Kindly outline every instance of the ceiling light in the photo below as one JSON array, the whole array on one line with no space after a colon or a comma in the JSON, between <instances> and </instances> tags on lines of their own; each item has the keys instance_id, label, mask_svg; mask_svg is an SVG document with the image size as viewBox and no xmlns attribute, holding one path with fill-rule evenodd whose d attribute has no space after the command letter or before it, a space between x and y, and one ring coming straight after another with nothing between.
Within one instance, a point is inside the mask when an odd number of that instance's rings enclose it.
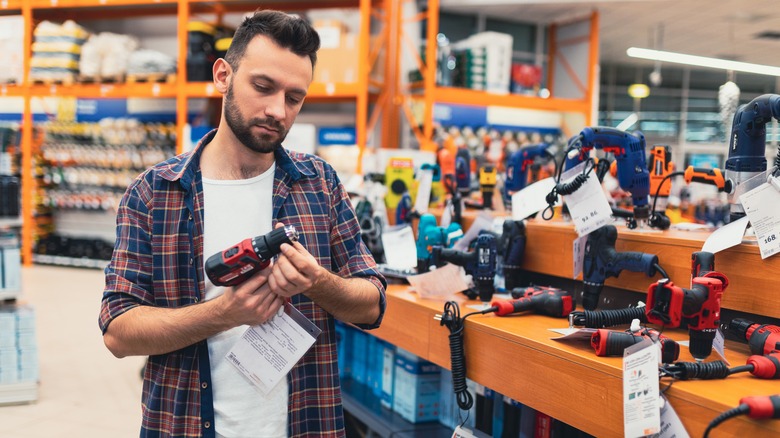
<instances>
[{"instance_id":1,"label":"ceiling light","mask_svg":"<svg viewBox=\"0 0 780 438\"><path fill-rule=\"evenodd\" d=\"M631 57L675 63L704 67L736 71L775 76L780 76L780 67L742 62L671 52L632 47L627 50L627 55Z\"/></svg>"},{"instance_id":2,"label":"ceiling light","mask_svg":"<svg viewBox=\"0 0 780 438\"><path fill-rule=\"evenodd\" d=\"M629 96L639 99L645 98L649 96L650 92L649 88L646 84L637 83L629 86L628 91Z\"/></svg>"}]
</instances>

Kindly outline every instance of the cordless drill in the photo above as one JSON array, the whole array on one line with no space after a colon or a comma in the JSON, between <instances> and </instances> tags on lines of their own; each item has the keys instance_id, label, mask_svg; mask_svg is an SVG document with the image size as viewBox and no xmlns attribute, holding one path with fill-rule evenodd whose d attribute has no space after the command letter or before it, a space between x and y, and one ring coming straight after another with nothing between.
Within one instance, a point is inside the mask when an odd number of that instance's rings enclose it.
<instances>
[{"instance_id":1,"label":"cordless drill","mask_svg":"<svg viewBox=\"0 0 780 438\"><path fill-rule=\"evenodd\" d=\"M590 150L595 148L614 155L616 164L616 175L621 189L631 193L634 211L634 218L639 221L645 221L649 216L649 209L648 196L650 189L650 181L646 156L646 145L644 136L640 131L632 134L611 127L586 127L579 133L580 153L581 157L587 156Z\"/></svg>"},{"instance_id":2,"label":"cordless drill","mask_svg":"<svg viewBox=\"0 0 780 438\"><path fill-rule=\"evenodd\" d=\"M739 400L739 406L724 412L710 422L704 433L703 438L707 438L712 430L723 422L731 418L741 415L746 415L750 418L755 419L775 419L780 418L780 395L774 395L770 396L758 396L744 397Z\"/></svg>"},{"instance_id":3,"label":"cordless drill","mask_svg":"<svg viewBox=\"0 0 780 438\"><path fill-rule=\"evenodd\" d=\"M720 323L721 298L728 285L728 280L725 275L714 270L714 254L707 252L693 252L692 257L692 276L690 289L682 288L673 284L669 279L662 279L651 285L648 290L646 310L648 322L674 328L687 326L690 338L689 350L694 358L699 361L707 358L711 353L713 341Z\"/></svg>"},{"instance_id":4,"label":"cordless drill","mask_svg":"<svg viewBox=\"0 0 780 438\"><path fill-rule=\"evenodd\" d=\"M731 209L731 220L733 221L745 216L745 212L736 195L736 189L747 180L760 173L765 171L767 167L766 152L766 124L773 118L780 120L780 95L772 94L764 94L754 99L749 103L738 108L733 119L728 157L725 163L726 179L731 181L732 190L728 194L728 198Z\"/></svg>"},{"instance_id":5,"label":"cordless drill","mask_svg":"<svg viewBox=\"0 0 780 438\"><path fill-rule=\"evenodd\" d=\"M205 265L206 274L213 284L217 286L235 286L245 281L258 271L263 269L269 265L273 257L281 252L281 245L285 243L292 245L292 242L297 241L299 236L294 226L289 225L277 228L267 234L246 239L231 247L208 258Z\"/></svg>"},{"instance_id":6,"label":"cordless drill","mask_svg":"<svg viewBox=\"0 0 780 438\"><path fill-rule=\"evenodd\" d=\"M493 195L495 187L497 183L497 170L495 166L491 165L485 165L479 168L479 181L482 198L482 209L493 209Z\"/></svg>"},{"instance_id":7,"label":"cordless drill","mask_svg":"<svg viewBox=\"0 0 780 438\"><path fill-rule=\"evenodd\" d=\"M432 246L448 247L464 235L459 224L455 223L451 223L447 228L437 226L435 216L427 213L422 215L418 223L418 234L416 242L417 258L417 274L428 272L431 260L431 250Z\"/></svg>"},{"instance_id":8,"label":"cordless drill","mask_svg":"<svg viewBox=\"0 0 780 438\"><path fill-rule=\"evenodd\" d=\"M435 246L431 247L431 262L437 266L442 266L448 262L463 267L467 274L471 275L475 285L476 291L467 290L466 295L471 299L479 298L483 302L489 302L495 290L494 282L496 271L497 245L495 235L488 233L484 233L477 236L473 251L467 252Z\"/></svg>"},{"instance_id":9,"label":"cordless drill","mask_svg":"<svg viewBox=\"0 0 780 438\"><path fill-rule=\"evenodd\" d=\"M738 339L747 341L752 355L765 355L775 351L780 351L780 326L767 324L760 324L741 318L737 318L732 320L729 326L729 330L732 334L736 335Z\"/></svg>"},{"instance_id":10,"label":"cordless drill","mask_svg":"<svg viewBox=\"0 0 780 438\"><path fill-rule=\"evenodd\" d=\"M575 301L571 292L558 289L551 288L549 289L539 289L526 294L518 299L510 300L497 300L492 302L491 306L496 308L495 313L499 316L504 316L528 311L542 315L556 317L567 317L571 311L575 308Z\"/></svg>"},{"instance_id":11,"label":"cordless drill","mask_svg":"<svg viewBox=\"0 0 780 438\"><path fill-rule=\"evenodd\" d=\"M519 286L523 283L521 266L523 262L526 242L525 224L521 221L509 219L504 221L502 234L499 240L499 246L502 257L502 267L505 280L505 289L513 289Z\"/></svg>"},{"instance_id":12,"label":"cordless drill","mask_svg":"<svg viewBox=\"0 0 780 438\"><path fill-rule=\"evenodd\" d=\"M638 252L618 252L614 249L617 236L617 228L612 225L605 225L589 234L585 247L583 263L583 278L584 284L583 307L588 310L592 310L597 307L600 293L607 277L617 277L624 270L636 272L644 272L649 277L655 276L658 259L656 255Z\"/></svg>"},{"instance_id":13,"label":"cordless drill","mask_svg":"<svg viewBox=\"0 0 780 438\"><path fill-rule=\"evenodd\" d=\"M467 198L471 190L471 156L468 149L464 147L462 147L457 150L455 161L455 179L457 186L457 190L462 197Z\"/></svg>"},{"instance_id":14,"label":"cordless drill","mask_svg":"<svg viewBox=\"0 0 780 438\"><path fill-rule=\"evenodd\" d=\"M626 348L641 342L645 339L649 339L654 342L659 342L661 349L661 357L662 363L671 363L678 359L680 350L679 344L675 341L661 334L657 330L646 328L634 332L628 331L609 330L602 328L594 332L591 337L591 344L597 356L603 357L622 356Z\"/></svg>"},{"instance_id":15,"label":"cordless drill","mask_svg":"<svg viewBox=\"0 0 780 438\"><path fill-rule=\"evenodd\" d=\"M510 204L512 195L526 187L529 181L529 173L537 158L552 156L549 151L551 145L546 143L541 143L534 145L526 146L521 148L510 155L506 167L506 176L503 191L503 199L506 204Z\"/></svg>"}]
</instances>

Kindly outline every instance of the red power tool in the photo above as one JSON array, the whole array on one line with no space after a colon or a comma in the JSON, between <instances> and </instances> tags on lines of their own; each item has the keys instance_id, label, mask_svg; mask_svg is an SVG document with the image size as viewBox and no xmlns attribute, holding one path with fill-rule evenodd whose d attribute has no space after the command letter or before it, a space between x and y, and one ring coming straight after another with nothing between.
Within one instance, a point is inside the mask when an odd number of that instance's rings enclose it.
<instances>
[{"instance_id":1,"label":"red power tool","mask_svg":"<svg viewBox=\"0 0 780 438\"><path fill-rule=\"evenodd\" d=\"M208 258L205 265L206 274L213 284L217 286L234 286L243 282L260 270L268 266L272 258L281 252L280 246L284 243L291 244L298 239L298 233L293 225L277 228L267 234L244 240L236 245L229 248Z\"/></svg>"},{"instance_id":2,"label":"red power tool","mask_svg":"<svg viewBox=\"0 0 780 438\"><path fill-rule=\"evenodd\" d=\"M780 418L780 395L773 395L771 396L762 396L744 397L739 400L740 405L721 414L711 421L704 433L703 438L707 438L712 430L724 421L740 415L746 415L750 418L755 419L775 419Z\"/></svg>"},{"instance_id":3,"label":"red power tool","mask_svg":"<svg viewBox=\"0 0 780 438\"><path fill-rule=\"evenodd\" d=\"M574 297L570 292L552 288L548 289L538 289L526 288L525 294L520 298L513 300L499 300L491 302L491 308L495 308L494 312L499 316L503 316L521 312L529 311L543 315L557 317L567 317L575 307Z\"/></svg>"},{"instance_id":4,"label":"red power tool","mask_svg":"<svg viewBox=\"0 0 780 438\"><path fill-rule=\"evenodd\" d=\"M663 363L670 363L675 361L679 356L680 348L677 342L661 334L657 330L651 329L642 329L636 332L602 329L598 329L591 337L591 345L594 349L597 356L622 356L625 349L640 342L645 339L649 339L654 342L658 342L661 347L661 358Z\"/></svg>"},{"instance_id":5,"label":"red power tool","mask_svg":"<svg viewBox=\"0 0 780 438\"><path fill-rule=\"evenodd\" d=\"M690 289L681 288L666 278L659 280L648 288L647 305L647 322L673 328L688 326L690 338L689 351L696 360L703 360L711 354L713 340L720 323L720 306L722 295L728 285L728 279L724 274L714 271L714 254L706 252L694 252L692 256L692 277Z\"/></svg>"},{"instance_id":6,"label":"red power tool","mask_svg":"<svg viewBox=\"0 0 780 438\"><path fill-rule=\"evenodd\" d=\"M747 341L749 345L751 353L755 355L765 355L775 351L780 351L780 326L765 324L760 324L741 318L735 318L729 325L730 332L739 338Z\"/></svg>"}]
</instances>

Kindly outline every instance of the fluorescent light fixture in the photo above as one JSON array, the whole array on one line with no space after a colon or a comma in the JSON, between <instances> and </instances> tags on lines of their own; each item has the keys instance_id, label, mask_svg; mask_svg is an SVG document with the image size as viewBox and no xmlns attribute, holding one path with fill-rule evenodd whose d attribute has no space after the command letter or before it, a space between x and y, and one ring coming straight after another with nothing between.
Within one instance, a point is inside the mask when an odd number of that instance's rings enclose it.
<instances>
[{"instance_id":1,"label":"fluorescent light fixture","mask_svg":"<svg viewBox=\"0 0 780 438\"><path fill-rule=\"evenodd\" d=\"M637 113L631 113L630 115L616 126L616 129L623 131L625 131L636 123L639 119Z\"/></svg>"},{"instance_id":2,"label":"fluorescent light fixture","mask_svg":"<svg viewBox=\"0 0 780 438\"><path fill-rule=\"evenodd\" d=\"M721 69L759 74L774 76L780 76L780 67L742 62L692 55L656 50L632 47L627 50L627 55L632 57L674 63L690 65L711 68Z\"/></svg>"}]
</instances>

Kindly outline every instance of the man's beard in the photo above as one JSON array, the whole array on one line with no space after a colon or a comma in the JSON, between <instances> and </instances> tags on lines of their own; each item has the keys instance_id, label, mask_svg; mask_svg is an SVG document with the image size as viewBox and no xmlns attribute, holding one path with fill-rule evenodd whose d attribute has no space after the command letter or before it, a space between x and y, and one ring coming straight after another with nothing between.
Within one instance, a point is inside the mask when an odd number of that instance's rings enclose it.
<instances>
[{"instance_id":1,"label":"man's beard","mask_svg":"<svg viewBox=\"0 0 780 438\"><path fill-rule=\"evenodd\" d=\"M237 105L234 100L232 81L228 86L227 92L224 97L225 101L225 119L228 125L238 140L245 146L253 151L260 153L271 153L280 147L287 134L286 130L282 124L272 118L253 118L248 121L244 120ZM275 139L273 135L267 134L254 135L252 132L252 127L258 125L264 126L277 131L278 135L278 140Z\"/></svg>"}]
</instances>

